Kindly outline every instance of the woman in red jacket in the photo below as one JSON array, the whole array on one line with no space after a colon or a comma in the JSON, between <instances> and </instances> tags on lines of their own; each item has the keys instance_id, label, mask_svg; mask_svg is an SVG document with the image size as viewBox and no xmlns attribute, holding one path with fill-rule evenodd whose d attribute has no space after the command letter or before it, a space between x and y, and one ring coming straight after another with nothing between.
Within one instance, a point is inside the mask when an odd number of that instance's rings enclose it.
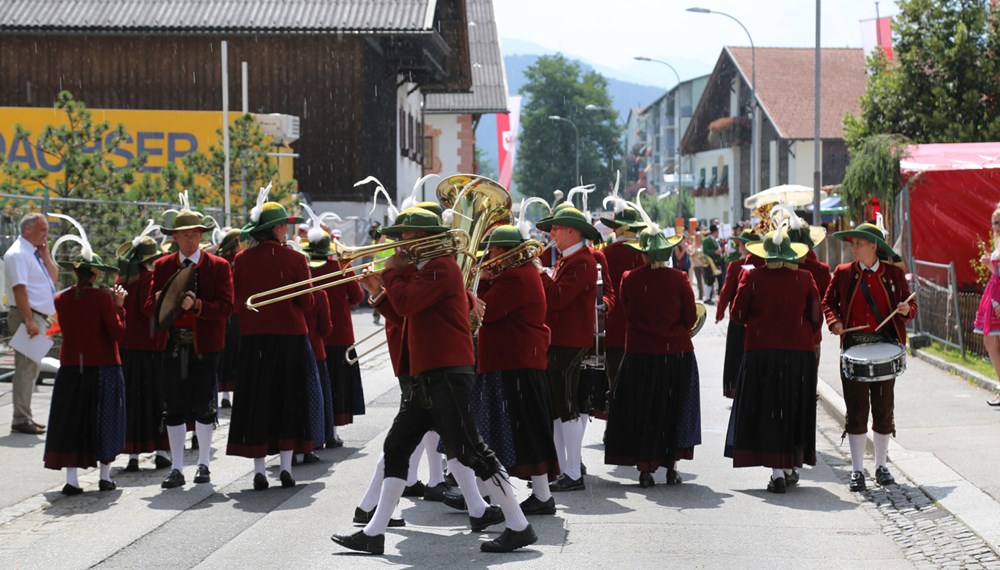
<instances>
[{"instance_id":1,"label":"woman in red jacket","mask_svg":"<svg viewBox=\"0 0 1000 570\"><path fill-rule=\"evenodd\" d=\"M81 237L67 235L57 241L52 250L54 258L60 244L68 238L81 244L83 250L70 262L58 262L61 267L72 270L78 283L56 295L55 302L63 337L60 353L60 365L52 395L43 465L49 469L66 469L66 482L62 494L75 495L84 492L78 483L77 469L100 465L99 490L104 491L114 490L117 486L110 476L110 465L125 444L125 418L124 381L117 343L125 334L125 289L116 284L111 292L93 287L96 280L105 272L116 273L118 268L103 264L99 256L92 252L82 227L66 215L48 214L71 221L80 231Z\"/></svg>"},{"instance_id":2,"label":"woman in red jacket","mask_svg":"<svg viewBox=\"0 0 1000 570\"><path fill-rule=\"evenodd\" d=\"M667 467L666 483L670 485L682 482L675 468L677 458L693 458L693 447L700 443L700 416L698 371L691 340L691 331L697 319L694 295L686 274L667 265L673 249L681 240L681 236L665 237L656 224L647 220L647 228L639 234L638 249L643 252L647 264L624 273L619 290L619 301L626 324L625 354L618 372L605 436L605 463L613 465L635 465L640 472L639 485L644 488L654 485L652 473L660 467Z\"/></svg>"},{"instance_id":3,"label":"woman in red jacket","mask_svg":"<svg viewBox=\"0 0 1000 570\"><path fill-rule=\"evenodd\" d=\"M169 468L172 464L166 451L169 447L166 435L162 430L164 407L159 349L152 320L143 314L141 305L149 294L153 279L153 262L163 255L158 243L146 234L140 236L118 248L119 271L118 282L126 291L125 307L127 333L119 343L126 394L126 436L124 452L130 454L125 472L139 472L138 454L156 451L154 464L156 469Z\"/></svg>"},{"instance_id":4,"label":"woman in red jacket","mask_svg":"<svg viewBox=\"0 0 1000 570\"><path fill-rule=\"evenodd\" d=\"M233 395L235 388L239 359L240 340L238 311L234 310L226 322L224 346L219 356L218 365L218 389L221 400L220 408L231 408ZM230 266L234 263L235 257L242 249L241 232L239 228L227 230L214 253L229 262Z\"/></svg>"},{"instance_id":5,"label":"woman in red jacket","mask_svg":"<svg viewBox=\"0 0 1000 570\"><path fill-rule=\"evenodd\" d=\"M764 265L763 260L749 253L746 248L746 244L760 239L758 235L751 230L744 230L740 235L731 239L737 243L741 257L729 263L726 269L724 283L720 291L717 305L715 323L719 322L724 318L726 309L731 311L741 277L744 272ZM736 382L743 355L745 328L743 324L730 319L727 330L725 354L723 370L723 395L730 399L734 398Z\"/></svg>"},{"instance_id":6,"label":"woman in red jacket","mask_svg":"<svg viewBox=\"0 0 1000 570\"><path fill-rule=\"evenodd\" d=\"M733 459L733 467L762 466L772 469L767 491L784 494L787 486L797 484L799 476L796 469L804 464L815 465L816 399L817 368L813 336L822 323L819 295L812 275L799 267L799 262L809 249L806 245L791 242L783 225L768 233L761 242L747 244L747 249L767 263L766 268L743 272L730 317L746 326L744 354L731 413L724 455Z\"/></svg>"},{"instance_id":7,"label":"woman in red jacket","mask_svg":"<svg viewBox=\"0 0 1000 570\"><path fill-rule=\"evenodd\" d=\"M263 190L251 214L251 221L242 230L253 238L254 245L238 253L234 265L234 296L240 319L241 341L241 358L236 390L241 394L234 403L226 454L252 458L254 462L254 490L263 490L269 486L265 473L265 455L278 454L280 458L280 479L282 487L292 487L296 483L291 473L293 451L307 452L313 449L313 438L305 412L309 403L309 384L318 384L318 373L309 343L305 314L314 308L313 293L307 293L253 310L247 309L246 302L251 295L309 279L309 269L305 256L284 244L288 224L302 221L289 215L283 206L275 202L264 202L267 193Z\"/></svg>"}]
</instances>

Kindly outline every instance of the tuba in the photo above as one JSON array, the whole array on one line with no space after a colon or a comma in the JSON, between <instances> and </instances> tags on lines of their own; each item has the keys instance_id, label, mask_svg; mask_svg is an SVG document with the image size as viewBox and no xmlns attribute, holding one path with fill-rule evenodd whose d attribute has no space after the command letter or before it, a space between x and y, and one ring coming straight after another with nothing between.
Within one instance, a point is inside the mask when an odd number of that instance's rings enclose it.
<instances>
[{"instance_id":1,"label":"tuba","mask_svg":"<svg viewBox=\"0 0 1000 570\"><path fill-rule=\"evenodd\" d=\"M469 237L468 250L457 261L465 278L467 290L472 290L477 282L478 272L477 249L491 228L500 225L513 223L512 204L509 192L497 182L485 177L467 174L456 174L446 178L439 183L436 189L436 195L440 204L449 210L452 217L450 222L443 220L446 225L450 224L453 229L465 230Z\"/></svg>"}]
</instances>

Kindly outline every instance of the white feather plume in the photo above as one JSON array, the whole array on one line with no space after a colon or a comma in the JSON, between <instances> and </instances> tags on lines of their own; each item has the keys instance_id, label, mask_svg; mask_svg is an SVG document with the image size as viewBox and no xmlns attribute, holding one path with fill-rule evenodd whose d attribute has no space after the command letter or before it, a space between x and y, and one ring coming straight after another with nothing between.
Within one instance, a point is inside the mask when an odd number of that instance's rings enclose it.
<instances>
[{"instance_id":1,"label":"white feather plume","mask_svg":"<svg viewBox=\"0 0 1000 570\"><path fill-rule=\"evenodd\" d=\"M387 202L388 214L388 221L389 225L393 224L401 211L397 209L391 197L380 181L375 176L369 176L355 183L354 187L361 186L372 182L376 184L376 188L373 197L373 206L368 216L373 214L377 206L378 197L380 194L384 196Z\"/></svg>"},{"instance_id":2,"label":"white feather plume","mask_svg":"<svg viewBox=\"0 0 1000 570\"><path fill-rule=\"evenodd\" d=\"M152 233L157 230L159 226L155 224L153 219L147 220L147 224L140 234L134 238L133 237L132 244L133 247L138 247L139 244L142 238Z\"/></svg>"},{"instance_id":3,"label":"white feather plume","mask_svg":"<svg viewBox=\"0 0 1000 570\"><path fill-rule=\"evenodd\" d=\"M480 181L480 177L474 177L464 186L461 189L452 202L452 207L444 210L441 215L442 223L447 226L452 226L456 214L463 218L471 221L472 219L455 210L455 206L459 205L464 195L469 189Z\"/></svg>"},{"instance_id":4,"label":"white feather plume","mask_svg":"<svg viewBox=\"0 0 1000 570\"><path fill-rule=\"evenodd\" d=\"M640 215L646 225L646 230L651 234L656 234L660 232L660 227L655 223L651 219L645 210L641 207L641 193L647 189L645 188L640 188L636 194L636 202L624 201L626 205L635 209Z\"/></svg>"},{"instance_id":5,"label":"white feather plume","mask_svg":"<svg viewBox=\"0 0 1000 570\"><path fill-rule=\"evenodd\" d=\"M876 222L875 224L882 233L883 235L883 239L887 237L888 232L884 225L884 219L882 213L878 212L876 215Z\"/></svg>"},{"instance_id":6,"label":"white feather plume","mask_svg":"<svg viewBox=\"0 0 1000 570\"><path fill-rule=\"evenodd\" d=\"M618 195L620 184L620 170L616 170L616 179L615 184L612 191L612 195L617 197Z\"/></svg>"},{"instance_id":7,"label":"white feather plume","mask_svg":"<svg viewBox=\"0 0 1000 570\"><path fill-rule=\"evenodd\" d=\"M402 211L419 203L418 193L424 184L428 179L439 176L436 174L428 174L417 180L414 185L410 196L409 196L403 200L399 207L399 211Z\"/></svg>"},{"instance_id":8,"label":"white feather plume","mask_svg":"<svg viewBox=\"0 0 1000 570\"><path fill-rule=\"evenodd\" d=\"M793 230L799 230L802 226L802 221L799 217L788 205L782 204L777 204L771 208L770 214L772 222L776 227L783 220L788 222L786 226Z\"/></svg>"},{"instance_id":9,"label":"white feather plume","mask_svg":"<svg viewBox=\"0 0 1000 570\"><path fill-rule=\"evenodd\" d=\"M556 189L553 193L554 199L551 205L553 209L564 197L564 194L562 190Z\"/></svg>"},{"instance_id":10,"label":"white feather plume","mask_svg":"<svg viewBox=\"0 0 1000 570\"><path fill-rule=\"evenodd\" d=\"M778 225L778 226L773 232L771 240L775 245L779 247L784 240L784 233L789 224L789 220L787 218L783 218Z\"/></svg>"},{"instance_id":11,"label":"white feather plume","mask_svg":"<svg viewBox=\"0 0 1000 570\"><path fill-rule=\"evenodd\" d=\"M93 260L93 252L85 231L82 225L70 216L54 213L50 213L47 215L57 218L69 221L80 233L79 237L74 235L68 234L57 239L52 248L52 257L55 257L60 246L64 243L71 241L79 244L81 248L81 254L84 259L89 262Z\"/></svg>"},{"instance_id":12,"label":"white feather plume","mask_svg":"<svg viewBox=\"0 0 1000 570\"><path fill-rule=\"evenodd\" d=\"M320 217L315 213L309 205L303 202L300 202L300 206L307 212L309 219L307 234L307 240L311 243L315 243L320 241L326 236L326 232L321 227L322 221Z\"/></svg>"},{"instance_id":13,"label":"white feather plume","mask_svg":"<svg viewBox=\"0 0 1000 570\"><path fill-rule=\"evenodd\" d=\"M595 190L595 185L591 184L574 187L569 190L566 200L569 204L574 205L573 199L578 193L583 195L581 207L581 210L587 210L587 195L591 193Z\"/></svg>"},{"instance_id":14,"label":"white feather plume","mask_svg":"<svg viewBox=\"0 0 1000 570\"><path fill-rule=\"evenodd\" d=\"M179 195L179 199L181 206L181 210L191 210L190 205L188 191L184 189Z\"/></svg>"},{"instance_id":15,"label":"white feather plume","mask_svg":"<svg viewBox=\"0 0 1000 570\"><path fill-rule=\"evenodd\" d=\"M256 200L256 205L251 210L250 217L253 223L257 223L263 210L263 206L266 202L270 191L272 187L272 183L270 183L265 187L260 188Z\"/></svg>"},{"instance_id":16,"label":"white feather plume","mask_svg":"<svg viewBox=\"0 0 1000 570\"><path fill-rule=\"evenodd\" d=\"M521 201L519 215L517 223L517 227L524 239L528 239L530 234L531 226L532 228L531 222L527 219L526 212L528 207L533 204L544 204L548 209L551 216L551 208L547 201L539 197L530 197Z\"/></svg>"}]
</instances>

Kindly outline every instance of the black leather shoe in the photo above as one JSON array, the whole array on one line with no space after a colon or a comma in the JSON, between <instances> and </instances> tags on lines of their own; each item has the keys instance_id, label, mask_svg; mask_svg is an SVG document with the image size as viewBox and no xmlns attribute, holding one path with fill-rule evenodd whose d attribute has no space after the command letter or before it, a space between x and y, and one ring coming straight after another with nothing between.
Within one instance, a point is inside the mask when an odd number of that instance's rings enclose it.
<instances>
[{"instance_id":1,"label":"black leather shoe","mask_svg":"<svg viewBox=\"0 0 1000 570\"><path fill-rule=\"evenodd\" d=\"M11 426L11 433L20 433L32 435L40 435L45 433L45 429L36 425L31 421L15 424Z\"/></svg>"},{"instance_id":2,"label":"black leather shoe","mask_svg":"<svg viewBox=\"0 0 1000 570\"><path fill-rule=\"evenodd\" d=\"M79 495L79 494L83 493L83 489L80 487L73 486L67 483L61 490L62 494L69 496Z\"/></svg>"},{"instance_id":3,"label":"black leather shoe","mask_svg":"<svg viewBox=\"0 0 1000 570\"><path fill-rule=\"evenodd\" d=\"M310 464L317 463L321 461L320 457L314 452L308 452L303 455L302 464Z\"/></svg>"},{"instance_id":4,"label":"black leather shoe","mask_svg":"<svg viewBox=\"0 0 1000 570\"><path fill-rule=\"evenodd\" d=\"M456 488L458 487L458 484L454 477L451 473L447 473L445 476L445 482L449 487Z\"/></svg>"},{"instance_id":5,"label":"black leather shoe","mask_svg":"<svg viewBox=\"0 0 1000 570\"><path fill-rule=\"evenodd\" d=\"M557 492L567 491L584 490L585 488L584 478L582 476L578 479L571 479L568 475L564 475L557 480L549 484L550 491Z\"/></svg>"},{"instance_id":6,"label":"black leather shoe","mask_svg":"<svg viewBox=\"0 0 1000 570\"><path fill-rule=\"evenodd\" d=\"M467 505L464 497L458 488L449 491L444 494L442 501L445 505L457 510L463 511L467 511Z\"/></svg>"},{"instance_id":7,"label":"black leather shoe","mask_svg":"<svg viewBox=\"0 0 1000 570\"><path fill-rule=\"evenodd\" d=\"M208 483L211 479L209 470L207 466L200 463L197 468L194 480L195 484L204 483Z\"/></svg>"},{"instance_id":8,"label":"black leather shoe","mask_svg":"<svg viewBox=\"0 0 1000 570\"><path fill-rule=\"evenodd\" d=\"M366 512L360 509L360 507L356 507L353 519L353 523L358 524L367 524L373 517L375 511L374 507L371 512ZM397 517L393 517L389 519L388 527L402 527L406 526L405 519Z\"/></svg>"},{"instance_id":9,"label":"black leather shoe","mask_svg":"<svg viewBox=\"0 0 1000 570\"><path fill-rule=\"evenodd\" d=\"M481 532L490 526L504 522L505 518L502 511L499 506L488 506L482 517L469 517L471 527L473 532Z\"/></svg>"},{"instance_id":10,"label":"black leather shoe","mask_svg":"<svg viewBox=\"0 0 1000 570\"><path fill-rule=\"evenodd\" d=\"M516 549L533 544L539 539L530 525L521 531L513 531L510 529L505 529L501 535L495 539L481 544L481 551L486 552L510 552Z\"/></svg>"},{"instance_id":11,"label":"black leather shoe","mask_svg":"<svg viewBox=\"0 0 1000 570\"><path fill-rule=\"evenodd\" d=\"M352 550L380 555L384 553L384 534L373 536L367 536L363 531L359 531L351 535L335 535L331 536L331 540L340 545Z\"/></svg>"},{"instance_id":12,"label":"black leather shoe","mask_svg":"<svg viewBox=\"0 0 1000 570\"><path fill-rule=\"evenodd\" d=\"M676 485L681 484L683 480L679 474L676 469L668 469L666 476L666 485Z\"/></svg>"},{"instance_id":13,"label":"black leather shoe","mask_svg":"<svg viewBox=\"0 0 1000 570\"><path fill-rule=\"evenodd\" d=\"M256 473L253 480L253 486L254 490L260 491L268 489L269 483L266 477L263 473Z\"/></svg>"},{"instance_id":14,"label":"black leather shoe","mask_svg":"<svg viewBox=\"0 0 1000 570\"><path fill-rule=\"evenodd\" d=\"M286 470L282 470L279 476L282 488L290 488L295 486L296 482L290 473Z\"/></svg>"},{"instance_id":15,"label":"black leather shoe","mask_svg":"<svg viewBox=\"0 0 1000 570\"><path fill-rule=\"evenodd\" d=\"M581 462L580 467L581 476L583 476L587 475L587 468L585 464Z\"/></svg>"},{"instance_id":16,"label":"black leather shoe","mask_svg":"<svg viewBox=\"0 0 1000 570\"><path fill-rule=\"evenodd\" d=\"M446 493L452 489L443 482L433 486L427 486L426 484L423 496L424 500L436 502L442 502Z\"/></svg>"},{"instance_id":17,"label":"black leather shoe","mask_svg":"<svg viewBox=\"0 0 1000 570\"><path fill-rule=\"evenodd\" d=\"M232 404L230 400L224 397L221 401L221 408L231 408Z\"/></svg>"},{"instance_id":18,"label":"black leather shoe","mask_svg":"<svg viewBox=\"0 0 1000 570\"><path fill-rule=\"evenodd\" d=\"M182 473L178 469L173 469L161 483L161 488L167 489L179 487L185 485L185 479Z\"/></svg>"},{"instance_id":19,"label":"black leather shoe","mask_svg":"<svg viewBox=\"0 0 1000 570\"><path fill-rule=\"evenodd\" d=\"M556 512L556 506L553 496L544 502L540 501L533 493L530 497L520 503L520 507L524 515L528 516L541 515L554 515Z\"/></svg>"},{"instance_id":20,"label":"black leather shoe","mask_svg":"<svg viewBox=\"0 0 1000 570\"><path fill-rule=\"evenodd\" d=\"M878 485L883 486L891 485L895 484L895 480L886 466L881 466L876 469L875 476L876 481Z\"/></svg>"},{"instance_id":21,"label":"black leather shoe","mask_svg":"<svg viewBox=\"0 0 1000 570\"><path fill-rule=\"evenodd\" d=\"M853 492L860 492L866 490L866 485L864 475L861 471L855 471L851 474L849 486L849 490Z\"/></svg>"},{"instance_id":22,"label":"black leather shoe","mask_svg":"<svg viewBox=\"0 0 1000 570\"><path fill-rule=\"evenodd\" d=\"M425 488L425 485L421 481L417 481L412 485L405 487L401 497L423 497Z\"/></svg>"},{"instance_id":23,"label":"black leather shoe","mask_svg":"<svg viewBox=\"0 0 1000 570\"><path fill-rule=\"evenodd\" d=\"M344 443L342 439L338 436L334 436L331 440L326 443L326 448L338 448L343 447Z\"/></svg>"},{"instance_id":24,"label":"black leather shoe","mask_svg":"<svg viewBox=\"0 0 1000 570\"><path fill-rule=\"evenodd\" d=\"M111 491L116 490L117 486L115 482L110 480L105 480L101 479L99 482L99 491Z\"/></svg>"},{"instance_id":25,"label":"black leather shoe","mask_svg":"<svg viewBox=\"0 0 1000 570\"><path fill-rule=\"evenodd\" d=\"M786 483L786 486L790 487L798 484L800 478L799 474L795 468L790 469L792 470L784 470Z\"/></svg>"},{"instance_id":26,"label":"black leather shoe","mask_svg":"<svg viewBox=\"0 0 1000 570\"><path fill-rule=\"evenodd\" d=\"M123 472L139 472L139 464L137 458L129 458L127 465L123 470Z\"/></svg>"},{"instance_id":27,"label":"black leather shoe","mask_svg":"<svg viewBox=\"0 0 1000 570\"><path fill-rule=\"evenodd\" d=\"M197 435L192 435L191 444L191 450L195 450L199 449L199 443Z\"/></svg>"},{"instance_id":28,"label":"black leather shoe","mask_svg":"<svg viewBox=\"0 0 1000 570\"><path fill-rule=\"evenodd\" d=\"M154 465L156 470L168 468L172 467L172 461L165 457L157 454L154 458Z\"/></svg>"},{"instance_id":29,"label":"black leather shoe","mask_svg":"<svg viewBox=\"0 0 1000 570\"><path fill-rule=\"evenodd\" d=\"M649 472L641 472L639 478L639 484L640 488L648 488L654 486L655 484L652 474Z\"/></svg>"},{"instance_id":30,"label":"black leather shoe","mask_svg":"<svg viewBox=\"0 0 1000 570\"><path fill-rule=\"evenodd\" d=\"M772 493L781 494L786 494L786 481L784 477L780 477L776 478L772 477L769 481L767 487L767 491Z\"/></svg>"}]
</instances>

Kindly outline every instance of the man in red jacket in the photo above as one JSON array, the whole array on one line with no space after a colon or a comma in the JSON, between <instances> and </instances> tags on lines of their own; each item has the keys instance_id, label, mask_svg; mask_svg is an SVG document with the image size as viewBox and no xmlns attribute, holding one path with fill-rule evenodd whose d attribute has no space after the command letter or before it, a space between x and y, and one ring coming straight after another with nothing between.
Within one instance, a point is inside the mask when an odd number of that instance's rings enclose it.
<instances>
[{"instance_id":1,"label":"man in red jacket","mask_svg":"<svg viewBox=\"0 0 1000 570\"><path fill-rule=\"evenodd\" d=\"M469 302L461 269L452 257L440 256L416 261L416 272L412 270L410 261L400 252L386 260L386 271L382 274L386 299L402 318L403 342L399 367L401 376L405 376L403 402L384 443L384 476L378 506L365 528L351 535L333 535L332 540L349 549L378 554L384 553L384 532L406 484L410 456L427 431L433 429L439 433L448 455L472 469L477 477L497 489L493 495L501 506L488 508L481 517L470 517L473 531L477 532L505 520L507 528L499 537L480 546L485 552L507 552L537 542L537 537L521 511L514 492L494 453L482 440L476 428L470 405L475 363L469 317ZM382 232L391 238L406 240L443 233L449 230L433 212L415 207L400 212L394 225Z\"/></svg>"},{"instance_id":2,"label":"man in red jacket","mask_svg":"<svg viewBox=\"0 0 1000 570\"><path fill-rule=\"evenodd\" d=\"M580 417L578 400L581 362L587 350L594 343L595 309L597 290L597 263L585 240L600 240L600 232L589 223L583 213L571 206L555 211L554 216L538 221L538 229L549 232L561 256L551 271L540 268L547 303L546 324L552 332L547 361L547 369L553 401L554 437L563 475L549 486L554 492L585 489L581 468L582 442L585 426Z\"/></svg>"},{"instance_id":3,"label":"man in red jacket","mask_svg":"<svg viewBox=\"0 0 1000 570\"><path fill-rule=\"evenodd\" d=\"M171 236L178 245L178 251L162 257L155 263L153 281L143 307L144 314L155 319L154 308L168 280L176 273L186 267L195 267L194 289L185 292L180 303L181 312L168 330L157 332L157 346L164 351L162 363L165 409L164 416L173 465L171 471L160 486L166 489L184 486L183 464L186 421L195 421L195 432L200 442L198 466L194 479L195 483L209 483L212 434L216 420L216 373L218 357L224 345L225 326L233 307L233 282L229 263L223 258L201 251L200 246L203 232L210 231L214 225L199 213L185 208L173 219L173 227L162 227L161 232Z\"/></svg>"},{"instance_id":4,"label":"man in red jacket","mask_svg":"<svg viewBox=\"0 0 1000 570\"><path fill-rule=\"evenodd\" d=\"M832 333L841 337L841 346L843 350L859 344L880 343L906 344L905 323L915 316L917 307L915 301L908 301L910 293L903 268L879 261L879 252L890 256L892 251L885 239L883 230L874 224L864 223L851 230L834 233L834 237L850 242L854 262L837 266L822 303L827 325ZM889 437L895 433L893 413L894 403L894 378L879 382L860 382L845 377L842 370L841 377L846 408L845 433L849 440L852 459L852 473L849 487L851 491L862 491L866 488L863 465L869 408L871 412L876 473L875 478L879 485L895 484L886 464ZM879 331L874 330L894 310L899 310L889 323ZM857 327L864 327L854 332L844 332Z\"/></svg>"}]
</instances>

